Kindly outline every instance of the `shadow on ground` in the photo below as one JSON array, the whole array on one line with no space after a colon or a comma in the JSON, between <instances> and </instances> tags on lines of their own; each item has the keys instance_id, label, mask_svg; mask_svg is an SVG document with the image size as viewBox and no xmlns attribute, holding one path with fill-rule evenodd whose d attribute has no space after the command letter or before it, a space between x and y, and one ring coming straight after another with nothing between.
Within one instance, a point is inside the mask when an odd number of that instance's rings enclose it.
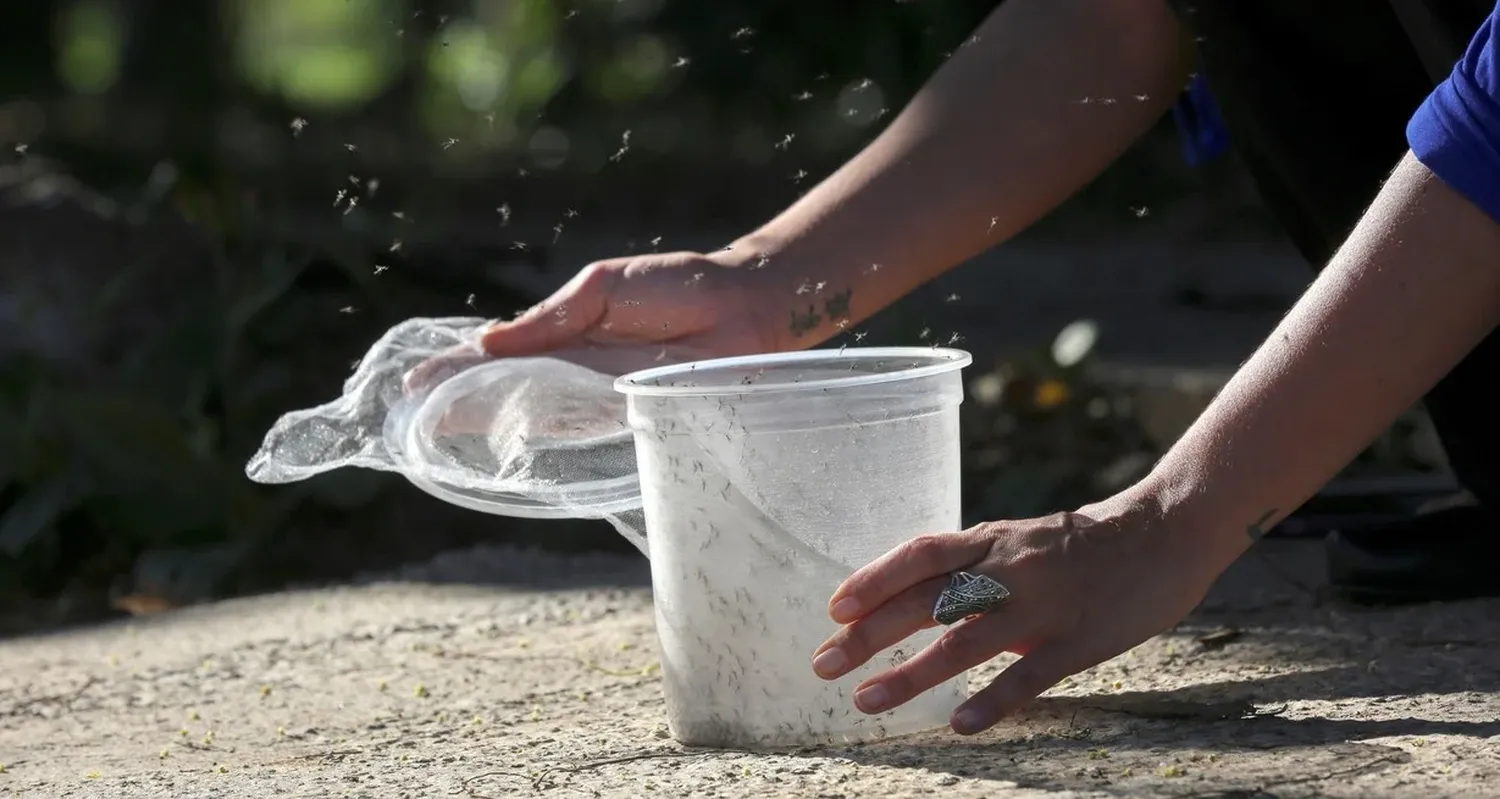
<instances>
[{"instance_id":1,"label":"shadow on ground","mask_svg":"<svg viewBox=\"0 0 1500 799\"><path fill-rule=\"evenodd\" d=\"M968 740L943 732L839 750L839 755L865 765L923 769L966 779L997 779L1040 790L1184 796L1327 796L1333 782L1379 794L1374 776L1413 760L1412 748L1425 754L1422 770L1448 777L1473 767L1476 754L1493 770L1500 762L1490 751L1500 730L1500 650L1496 649L1500 600L1376 610L1346 608L1326 600L1317 544L1265 541L1265 552L1242 561L1219 582L1201 609L1173 631L1065 683L1011 723ZM1231 631L1226 646L1200 644L1205 633ZM1000 669L993 665L973 674L970 685L981 686Z\"/></svg>"},{"instance_id":2,"label":"shadow on ground","mask_svg":"<svg viewBox=\"0 0 1500 799\"><path fill-rule=\"evenodd\" d=\"M363 795L548 796L863 796L1025 797L1121 795L1243 797L1489 795L1500 768L1500 679L1500 600L1361 612L1322 601L1320 586L1289 582L1317 576L1317 547L1303 542L1262 542L1267 556L1246 558L1221 580L1199 611L1177 628L1062 683L1022 715L970 739L942 730L876 743L771 753L684 748L667 730L646 565L639 556L569 556L494 547L469 549L355 585L215 603L121 623L0 642L0 788L25 795L196 796L320 795L346 789ZM971 685L985 684L1005 664L992 663L973 671Z\"/></svg>"},{"instance_id":3,"label":"shadow on ground","mask_svg":"<svg viewBox=\"0 0 1500 799\"><path fill-rule=\"evenodd\" d=\"M1491 673L1478 690L1464 670L1493 670L1494 656L1455 657L1449 672L1419 686L1429 712L1407 708L1411 694L1368 678L1364 668L1350 666L1250 680L1208 683L1174 690L1133 692L1100 696L1043 699L1010 729L957 743L950 735L928 735L839 752L858 763L944 772L962 778L996 778L1043 790L1094 790L1103 787L1128 793L1144 789L1134 778L1169 778L1151 793L1263 796L1293 787L1352 777L1411 760L1404 749L1370 742L1384 738L1440 736L1458 741L1450 746L1487 746L1486 740L1500 734L1493 701L1480 691L1493 691L1497 680ZM1329 700L1359 698L1394 707L1392 713L1369 718L1303 715L1297 700ZM1488 718L1444 718L1454 706L1466 706Z\"/></svg>"}]
</instances>

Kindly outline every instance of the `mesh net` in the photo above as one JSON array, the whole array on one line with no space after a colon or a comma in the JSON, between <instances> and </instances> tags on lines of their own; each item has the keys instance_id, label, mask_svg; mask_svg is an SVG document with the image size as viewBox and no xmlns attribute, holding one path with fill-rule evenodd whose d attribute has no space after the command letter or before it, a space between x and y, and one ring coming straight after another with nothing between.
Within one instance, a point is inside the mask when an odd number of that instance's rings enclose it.
<instances>
[{"instance_id":1,"label":"mesh net","mask_svg":"<svg viewBox=\"0 0 1500 799\"><path fill-rule=\"evenodd\" d=\"M625 422L625 398L613 389L613 377L555 356L490 360L476 345L483 318L414 318L392 328L369 349L335 401L286 414L275 423L245 470L252 481L285 484L344 466L397 472L439 498L472 509L509 516L606 518L641 547L640 492L632 434Z\"/></svg>"},{"instance_id":2,"label":"mesh net","mask_svg":"<svg viewBox=\"0 0 1500 799\"><path fill-rule=\"evenodd\" d=\"M759 747L859 740L941 725L967 691L961 676L875 718L850 708L844 686L818 678L807 666L807 655L830 631L820 609L849 572L917 534L957 529L960 522L958 408L968 353L922 348L810 351L670 364L615 378L560 356L488 360L475 343L483 319L412 319L390 330L368 352L336 401L287 414L274 425L246 472L259 482L288 482L347 465L394 471L447 502L512 517L603 517L651 558L667 718L677 738L698 745ZM864 679L897 659L882 652L848 679ZM939 634L925 630L902 644L925 646ZM653 524L648 548L644 520L649 510Z\"/></svg>"}]
</instances>

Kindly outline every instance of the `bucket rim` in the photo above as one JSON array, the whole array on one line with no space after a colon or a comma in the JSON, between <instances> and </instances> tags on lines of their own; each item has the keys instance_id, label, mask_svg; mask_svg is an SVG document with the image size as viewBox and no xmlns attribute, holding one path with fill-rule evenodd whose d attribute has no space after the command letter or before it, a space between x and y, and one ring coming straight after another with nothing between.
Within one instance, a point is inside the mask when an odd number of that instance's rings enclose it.
<instances>
[{"instance_id":1,"label":"bucket rim","mask_svg":"<svg viewBox=\"0 0 1500 799\"><path fill-rule=\"evenodd\" d=\"M973 362L972 354L964 350L940 347L868 347L864 348L817 349L736 356L693 361L639 370L618 377L614 382L614 389L628 397L721 397L850 388L923 379L963 369ZM912 359L911 366L890 371L853 373L849 376L796 382L728 383L721 385L659 385L655 381L699 371L764 367L781 367L818 361L836 360L859 361Z\"/></svg>"}]
</instances>

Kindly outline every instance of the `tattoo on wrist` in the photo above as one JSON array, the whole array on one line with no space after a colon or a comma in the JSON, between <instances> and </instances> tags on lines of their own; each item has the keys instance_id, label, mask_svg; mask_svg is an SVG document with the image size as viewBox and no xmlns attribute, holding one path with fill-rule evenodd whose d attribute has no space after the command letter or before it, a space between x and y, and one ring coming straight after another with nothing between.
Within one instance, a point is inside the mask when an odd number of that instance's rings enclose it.
<instances>
[{"instance_id":1,"label":"tattoo on wrist","mask_svg":"<svg viewBox=\"0 0 1500 799\"><path fill-rule=\"evenodd\" d=\"M1267 524L1277 513L1277 509L1271 509L1264 513L1258 520L1247 527L1247 534L1252 542L1257 541L1265 536L1268 531Z\"/></svg>"},{"instance_id":2,"label":"tattoo on wrist","mask_svg":"<svg viewBox=\"0 0 1500 799\"><path fill-rule=\"evenodd\" d=\"M823 310L820 314L815 305L809 305L805 311L792 310L788 330L795 337L801 337L815 330L826 320L833 322L847 318L851 308L852 287L826 297L823 302Z\"/></svg>"},{"instance_id":3,"label":"tattoo on wrist","mask_svg":"<svg viewBox=\"0 0 1500 799\"><path fill-rule=\"evenodd\" d=\"M824 310L830 320L847 317L850 311L852 292L852 288L847 288L843 292L834 294L824 300Z\"/></svg>"},{"instance_id":4,"label":"tattoo on wrist","mask_svg":"<svg viewBox=\"0 0 1500 799\"><path fill-rule=\"evenodd\" d=\"M795 337L800 337L816 329L822 323L822 317L813 306L809 306L805 313L794 310L791 313L791 320L789 326L789 332Z\"/></svg>"}]
</instances>

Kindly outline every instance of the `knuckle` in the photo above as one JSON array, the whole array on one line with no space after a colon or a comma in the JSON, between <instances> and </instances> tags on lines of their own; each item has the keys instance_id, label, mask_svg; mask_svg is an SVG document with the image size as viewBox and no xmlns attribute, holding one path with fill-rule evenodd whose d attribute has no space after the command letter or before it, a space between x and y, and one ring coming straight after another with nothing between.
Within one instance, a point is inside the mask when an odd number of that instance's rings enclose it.
<instances>
[{"instance_id":1,"label":"knuckle","mask_svg":"<svg viewBox=\"0 0 1500 799\"><path fill-rule=\"evenodd\" d=\"M1010 666L1005 671L1009 682L1016 695L1014 700L1025 701L1035 697L1051 687L1060 677L1055 679L1037 663L1023 658Z\"/></svg>"},{"instance_id":2,"label":"knuckle","mask_svg":"<svg viewBox=\"0 0 1500 799\"><path fill-rule=\"evenodd\" d=\"M861 662L869 659L887 648L896 644L921 626L922 620L927 618L928 609L921 598L914 598L915 592L907 591L878 611L846 626L840 633L840 645L852 659Z\"/></svg>"},{"instance_id":3,"label":"knuckle","mask_svg":"<svg viewBox=\"0 0 1500 799\"><path fill-rule=\"evenodd\" d=\"M881 681L891 696L891 706L908 700L923 690L914 677L911 668L904 666L893 670Z\"/></svg>"},{"instance_id":4,"label":"knuckle","mask_svg":"<svg viewBox=\"0 0 1500 799\"><path fill-rule=\"evenodd\" d=\"M878 642L874 631L868 623L860 621L846 627L843 634L843 638L839 645L845 652L852 662L859 663L867 659L878 650Z\"/></svg>"},{"instance_id":5,"label":"knuckle","mask_svg":"<svg viewBox=\"0 0 1500 799\"><path fill-rule=\"evenodd\" d=\"M937 650L942 659L951 664L959 665L965 668L983 662L989 656L986 650L986 636L976 629L979 625L969 621L947 629L936 643Z\"/></svg>"},{"instance_id":6,"label":"knuckle","mask_svg":"<svg viewBox=\"0 0 1500 799\"><path fill-rule=\"evenodd\" d=\"M941 562L943 554L949 543L942 536L934 534L925 534L910 540L904 545L906 558L918 566L936 568Z\"/></svg>"},{"instance_id":7,"label":"knuckle","mask_svg":"<svg viewBox=\"0 0 1500 799\"><path fill-rule=\"evenodd\" d=\"M610 270L609 262L605 261L595 261L585 266L580 272L580 283L587 284L595 284L604 278Z\"/></svg>"},{"instance_id":8,"label":"knuckle","mask_svg":"<svg viewBox=\"0 0 1500 799\"><path fill-rule=\"evenodd\" d=\"M1002 563L1008 560L1007 552L1015 547L1017 540L1017 529L1012 525L996 522L987 522L970 529L964 533L972 543L983 547L984 554L981 560Z\"/></svg>"},{"instance_id":9,"label":"knuckle","mask_svg":"<svg viewBox=\"0 0 1500 799\"><path fill-rule=\"evenodd\" d=\"M984 522L950 535L968 545L982 545L993 546L995 542L1004 537L1007 527L1003 522Z\"/></svg>"},{"instance_id":10,"label":"knuckle","mask_svg":"<svg viewBox=\"0 0 1500 799\"><path fill-rule=\"evenodd\" d=\"M905 701L919 693L987 660L989 656L984 637L972 630L965 630L966 624L948 630L928 649L890 671L883 681L899 703Z\"/></svg>"},{"instance_id":11,"label":"knuckle","mask_svg":"<svg viewBox=\"0 0 1500 799\"><path fill-rule=\"evenodd\" d=\"M610 278L618 269L616 262L611 260L602 260L589 263L580 270L579 277L581 282L588 283L596 283Z\"/></svg>"},{"instance_id":12,"label":"knuckle","mask_svg":"<svg viewBox=\"0 0 1500 799\"><path fill-rule=\"evenodd\" d=\"M959 532L958 534L972 540L982 540L994 535L997 529L1001 526L999 522L991 521L987 521L978 523Z\"/></svg>"}]
</instances>

